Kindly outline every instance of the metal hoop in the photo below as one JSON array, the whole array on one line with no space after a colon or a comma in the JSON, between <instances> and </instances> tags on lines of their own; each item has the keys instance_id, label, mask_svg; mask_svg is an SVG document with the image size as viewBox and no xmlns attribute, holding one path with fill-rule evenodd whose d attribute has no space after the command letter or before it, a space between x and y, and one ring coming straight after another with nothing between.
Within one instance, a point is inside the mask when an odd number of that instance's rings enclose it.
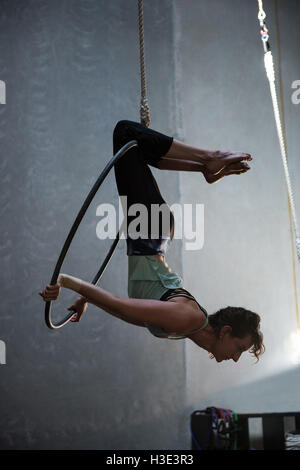
<instances>
[{"instance_id":1,"label":"metal hoop","mask_svg":"<svg viewBox=\"0 0 300 470\"><path fill-rule=\"evenodd\" d=\"M111 169L122 156L132 148L138 145L137 140L132 140L122 147L112 158L106 166L95 183L83 204L75 220L64 244L54 270L50 284L52 285L56 284L63 262L68 251L74 236L80 224L82 219L85 214L95 195ZM45 321L47 326L51 329L58 329L68 323L76 311L74 309L70 312L61 320L57 323L53 323L51 316L51 301L47 301L45 307ZM100 279L111 258L112 255L119 241L119 233L118 233L103 263L91 283L95 285Z\"/></svg>"}]
</instances>

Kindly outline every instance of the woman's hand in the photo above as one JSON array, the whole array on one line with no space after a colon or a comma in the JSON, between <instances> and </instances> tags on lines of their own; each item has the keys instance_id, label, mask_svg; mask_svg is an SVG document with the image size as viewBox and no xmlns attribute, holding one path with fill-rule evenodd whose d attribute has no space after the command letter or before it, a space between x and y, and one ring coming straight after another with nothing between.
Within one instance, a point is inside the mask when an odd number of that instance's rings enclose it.
<instances>
[{"instance_id":1,"label":"woman's hand","mask_svg":"<svg viewBox=\"0 0 300 470\"><path fill-rule=\"evenodd\" d=\"M45 289L43 291L39 292L39 294L43 299L45 302L50 301L57 300L58 296L59 297L61 286L58 282L57 284L53 285L47 285Z\"/></svg>"},{"instance_id":2,"label":"woman's hand","mask_svg":"<svg viewBox=\"0 0 300 470\"><path fill-rule=\"evenodd\" d=\"M70 321L75 322L79 322L82 316L86 311L87 309L88 303L84 297L79 297L74 303L74 304L69 307L68 306L68 310L75 310L76 312L77 313L72 316Z\"/></svg>"}]
</instances>

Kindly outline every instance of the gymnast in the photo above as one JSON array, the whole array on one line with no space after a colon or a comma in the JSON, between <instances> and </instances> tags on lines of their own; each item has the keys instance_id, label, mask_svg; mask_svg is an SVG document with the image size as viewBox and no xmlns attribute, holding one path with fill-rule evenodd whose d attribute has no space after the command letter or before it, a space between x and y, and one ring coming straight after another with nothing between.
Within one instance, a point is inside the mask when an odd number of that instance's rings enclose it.
<instances>
[{"instance_id":1,"label":"gymnast","mask_svg":"<svg viewBox=\"0 0 300 470\"><path fill-rule=\"evenodd\" d=\"M191 171L201 172L208 183L212 184L229 175L240 175L250 170L249 162L253 158L247 153L204 150L185 144L136 122L122 120L118 122L114 130L113 139L114 154L129 141L134 140L138 141L138 146L133 148L115 164L114 169L119 196L127 196L127 208L138 203L146 206L149 220L147 237L130 237L130 231L127 231L128 278L128 298L122 297L75 277L61 273L55 285L48 285L39 294L45 302L56 300L62 288L70 289L81 295L68 309L77 311L70 320L78 323L86 311L89 303L124 321L137 326L147 328L155 337L171 339L189 339L208 352L218 362L231 359L237 362L244 351L248 351L258 360L264 349L263 336L260 330L260 318L258 314L244 308L229 306L209 315L204 307L198 303L194 296L184 288L183 280L167 266L165 256L169 241L174 238L174 215L162 197L149 165L162 170ZM164 225L160 219L158 237L151 237L151 204L158 204L168 208L169 216L168 233L163 229ZM127 215L127 229L134 216Z\"/></svg>"}]
</instances>

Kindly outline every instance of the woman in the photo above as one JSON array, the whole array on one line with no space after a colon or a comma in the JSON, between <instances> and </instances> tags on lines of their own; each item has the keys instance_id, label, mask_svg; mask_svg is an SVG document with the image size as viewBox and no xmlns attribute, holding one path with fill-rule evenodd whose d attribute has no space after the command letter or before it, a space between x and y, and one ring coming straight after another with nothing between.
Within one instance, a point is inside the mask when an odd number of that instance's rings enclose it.
<instances>
[{"instance_id":1,"label":"woman","mask_svg":"<svg viewBox=\"0 0 300 470\"><path fill-rule=\"evenodd\" d=\"M176 339L188 338L207 351L219 362L231 359L237 362L243 351L250 351L257 359L263 351L263 337L259 329L260 318L257 314L243 308L228 307L208 316L207 312L183 286L183 280L169 269L165 261L168 240L174 237L174 218L164 200L148 165L162 170L195 171L201 172L209 184L213 183L228 175L246 173L250 168L246 161L251 161L252 157L246 153L211 151L194 148L133 121L119 121L115 128L113 137L114 154L130 140L135 140L139 143L115 164L114 169L119 195L126 196L128 209L134 204L142 204L147 208L148 220L148 230L146 236L134 239L130 230L127 236L128 274L128 298L122 298L103 289L74 277L64 274L59 275L57 284L53 286L48 285L40 294L45 301L57 300L61 287L71 289L81 295L69 309L77 312L70 321L78 322L87 309L88 302L129 323L142 327L147 327L153 335L163 338ZM158 228L158 238L151 237L151 208L153 204L165 205L168 209L169 221L167 234L161 219ZM127 229L134 218L128 215Z\"/></svg>"}]
</instances>

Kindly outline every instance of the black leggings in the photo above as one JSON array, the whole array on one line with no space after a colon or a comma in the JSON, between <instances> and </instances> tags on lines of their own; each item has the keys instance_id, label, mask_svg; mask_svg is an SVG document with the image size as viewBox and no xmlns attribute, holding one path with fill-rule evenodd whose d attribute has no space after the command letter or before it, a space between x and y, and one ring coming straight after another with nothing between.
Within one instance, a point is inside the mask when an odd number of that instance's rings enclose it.
<instances>
[{"instance_id":1,"label":"black leggings","mask_svg":"<svg viewBox=\"0 0 300 470\"><path fill-rule=\"evenodd\" d=\"M114 167L116 180L119 196L127 196L127 209L133 204L139 203L146 206L148 213L148 238L139 238L135 240L131 238L127 234L127 255L142 255L165 254L168 240L173 238L174 232L174 216L168 207L170 222L167 234L162 232L162 217L160 217L159 224L159 238L151 238L151 204L167 205L160 192L156 181L148 165L155 167L159 161L168 151L174 139L148 128L142 124L125 120L118 122L114 130L113 137L113 148L114 154L129 141L134 140L138 141L138 147L134 147L118 160ZM130 223L136 216L127 216L127 228Z\"/></svg>"}]
</instances>

